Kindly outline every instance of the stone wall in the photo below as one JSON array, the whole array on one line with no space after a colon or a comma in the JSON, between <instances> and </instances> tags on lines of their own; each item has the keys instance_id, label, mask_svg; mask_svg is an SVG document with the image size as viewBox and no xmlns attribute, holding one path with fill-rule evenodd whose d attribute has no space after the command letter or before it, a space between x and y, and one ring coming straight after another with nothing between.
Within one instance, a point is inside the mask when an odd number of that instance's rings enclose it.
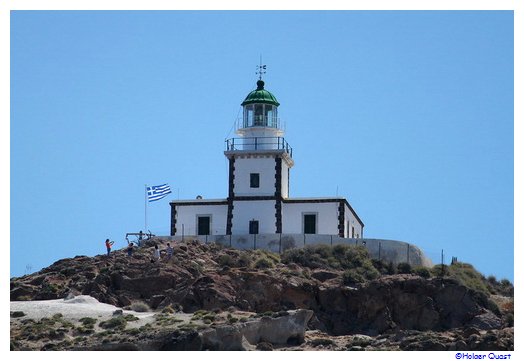
<instances>
[{"instance_id":1,"label":"stone wall","mask_svg":"<svg viewBox=\"0 0 524 361\"><path fill-rule=\"evenodd\" d=\"M411 264L413 266L422 266L431 267L432 263L417 246L402 241L379 239L357 238L343 238L336 235L304 234L287 234L268 234L224 235L192 236L185 236L185 239L197 239L203 243L211 243L215 242L226 246L238 249L262 249L280 253L290 248L299 248L311 245L317 245L322 244L326 245L349 244L362 245L366 247L369 253L372 258L396 264L404 262ZM154 237L161 240L176 242L184 240L182 236L168 236L164 237Z\"/></svg>"}]
</instances>

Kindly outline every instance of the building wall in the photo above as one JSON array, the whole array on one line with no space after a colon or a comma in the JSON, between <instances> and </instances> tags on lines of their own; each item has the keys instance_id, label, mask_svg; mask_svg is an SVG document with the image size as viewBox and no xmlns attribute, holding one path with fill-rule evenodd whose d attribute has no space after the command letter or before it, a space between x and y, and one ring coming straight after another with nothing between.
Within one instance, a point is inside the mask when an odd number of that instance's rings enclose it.
<instances>
[{"instance_id":1,"label":"building wall","mask_svg":"<svg viewBox=\"0 0 524 361\"><path fill-rule=\"evenodd\" d=\"M282 197L285 199L289 197L289 193L288 170L290 169L286 161L282 160Z\"/></svg>"},{"instance_id":2,"label":"building wall","mask_svg":"<svg viewBox=\"0 0 524 361\"><path fill-rule=\"evenodd\" d=\"M276 200L261 200L257 201L253 200L247 201L234 201L232 225L232 234L249 234L249 221L254 219L259 221L259 233L276 233L275 201Z\"/></svg>"},{"instance_id":3,"label":"building wall","mask_svg":"<svg viewBox=\"0 0 524 361\"><path fill-rule=\"evenodd\" d=\"M363 238L363 228L362 226L355 216L351 211L349 207L345 203L344 222L344 236L347 238ZM354 232L352 235L352 227L354 227Z\"/></svg>"},{"instance_id":4,"label":"building wall","mask_svg":"<svg viewBox=\"0 0 524 361\"><path fill-rule=\"evenodd\" d=\"M185 235L195 235L198 233L197 228L197 215L209 215L211 218L210 230L212 235L220 235L226 233L226 227L227 205L190 205L180 206L180 205L176 207L177 213L177 220L176 224L177 230L177 235L182 235L182 224L183 226Z\"/></svg>"},{"instance_id":5,"label":"building wall","mask_svg":"<svg viewBox=\"0 0 524 361\"><path fill-rule=\"evenodd\" d=\"M235 161L234 190L235 196L274 196L275 192L275 158L267 155L262 155L249 158L244 158L236 157ZM250 188L250 173L260 173L260 181L259 188Z\"/></svg>"},{"instance_id":6,"label":"building wall","mask_svg":"<svg viewBox=\"0 0 524 361\"><path fill-rule=\"evenodd\" d=\"M338 210L339 202L319 203L287 203L283 202L283 226L282 233L303 233L303 213L313 213L317 214L317 234L338 234Z\"/></svg>"},{"instance_id":7,"label":"building wall","mask_svg":"<svg viewBox=\"0 0 524 361\"><path fill-rule=\"evenodd\" d=\"M303 201L305 202L290 203L282 202L282 233L297 234L303 233L303 214L316 214L316 234L326 234L339 235L339 211L340 201L319 202ZM259 221L259 233L271 234L276 233L276 200L251 200L235 200L233 204L232 233L236 235L243 234L249 234L249 222L254 219ZM210 216L211 235L226 235L227 211L227 204L209 204L207 205L177 205L176 221L177 235L181 235L183 226L185 235L194 235L198 234L197 225L197 216ZM344 203L344 238L360 238L364 236L362 226L349 207ZM352 233L351 227L354 227L354 233Z\"/></svg>"}]
</instances>

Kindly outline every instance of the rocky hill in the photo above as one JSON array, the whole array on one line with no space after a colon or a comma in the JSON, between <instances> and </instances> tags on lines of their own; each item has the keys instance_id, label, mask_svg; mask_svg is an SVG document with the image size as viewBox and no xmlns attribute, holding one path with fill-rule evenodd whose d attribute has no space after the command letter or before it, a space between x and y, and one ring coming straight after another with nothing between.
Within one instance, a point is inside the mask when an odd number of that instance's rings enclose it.
<instances>
[{"instance_id":1,"label":"rocky hill","mask_svg":"<svg viewBox=\"0 0 524 361\"><path fill-rule=\"evenodd\" d=\"M85 350L106 349L167 350L236 349L287 350L294 349L331 350L513 350L513 287L508 281L498 282L492 277L486 279L467 264L412 269L408 264L385 264L369 258L364 248L356 246L321 246L289 250L280 255L263 251L242 251L190 240L175 244L173 257L169 260L164 253L160 261L151 262L155 243L164 251L166 244L160 239L153 239L129 256L122 250L115 251L111 256L77 257L58 261L34 274L11 279L11 301L78 299L83 295L118 308L114 316L101 320L93 318L67 319L61 314L38 319L31 318L23 312L11 312L11 349L80 349ZM141 321L133 311L150 311L150 322ZM21 302L12 302L12 308Z\"/></svg>"}]
</instances>

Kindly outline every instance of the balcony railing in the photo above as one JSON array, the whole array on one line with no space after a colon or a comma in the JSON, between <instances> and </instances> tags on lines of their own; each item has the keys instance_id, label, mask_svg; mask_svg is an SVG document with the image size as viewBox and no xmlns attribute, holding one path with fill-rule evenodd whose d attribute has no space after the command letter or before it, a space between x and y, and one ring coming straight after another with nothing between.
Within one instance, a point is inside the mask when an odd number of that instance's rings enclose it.
<instances>
[{"instance_id":1,"label":"balcony railing","mask_svg":"<svg viewBox=\"0 0 524 361\"><path fill-rule=\"evenodd\" d=\"M259 127L268 127L272 128L281 129L281 123L280 118L271 116L258 115L253 117L247 118L237 118L236 122L236 129L244 128Z\"/></svg>"},{"instance_id":2,"label":"balcony railing","mask_svg":"<svg viewBox=\"0 0 524 361\"><path fill-rule=\"evenodd\" d=\"M226 151L243 150L283 150L287 153L292 157L292 149L289 145L287 141L282 137L245 137L241 138L231 138L226 140Z\"/></svg>"}]
</instances>

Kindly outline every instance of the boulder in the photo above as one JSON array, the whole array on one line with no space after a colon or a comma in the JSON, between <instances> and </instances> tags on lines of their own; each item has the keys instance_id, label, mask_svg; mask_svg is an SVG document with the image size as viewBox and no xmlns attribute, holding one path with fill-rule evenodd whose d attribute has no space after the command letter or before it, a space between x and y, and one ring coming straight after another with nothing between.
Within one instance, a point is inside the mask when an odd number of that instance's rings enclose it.
<instances>
[{"instance_id":1,"label":"boulder","mask_svg":"<svg viewBox=\"0 0 524 361\"><path fill-rule=\"evenodd\" d=\"M303 310L290 311L289 315L275 318L264 317L259 320L250 321L233 325L219 326L214 329L204 330L201 335L204 349L217 350L241 350L252 349L257 345L263 342L274 345L299 344L303 342L307 323L313 314L313 310Z\"/></svg>"},{"instance_id":2,"label":"boulder","mask_svg":"<svg viewBox=\"0 0 524 361\"><path fill-rule=\"evenodd\" d=\"M161 295L155 295L151 296L150 301L149 299L149 304L152 309L156 309L162 302L166 297L165 296L160 294Z\"/></svg>"},{"instance_id":3,"label":"boulder","mask_svg":"<svg viewBox=\"0 0 524 361\"><path fill-rule=\"evenodd\" d=\"M24 286L18 286L20 287L16 287L10 291L10 300L13 301L18 301L21 299L28 298L33 296L34 291L32 287Z\"/></svg>"},{"instance_id":4,"label":"boulder","mask_svg":"<svg viewBox=\"0 0 524 361\"><path fill-rule=\"evenodd\" d=\"M339 275L338 273L324 270L320 270L318 271L312 272L311 277L312 277L322 282L338 277Z\"/></svg>"},{"instance_id":5,"label":"boulder","mask_svg":"<svg viewBox=\"0 0 524 361\"><path fill-rule=\"evenodd\" d=\"M497 329L501 328L503 324L501 319L492 312L486 309L485 312L474 317L467 325L481 330L488 330Z\"/></svg>"},{"instance_id":6,"label":"boulder","mask_svg":"<svg viewBox=\"0 0 524 361\"><path fill-rule=\"evenodd\" d=\"M162 340L158 350L163 351L198 351L202 349L202 340L200 336L197 331L182 332L178 330L168 335Z\"/></svg>"}]
</instances>

